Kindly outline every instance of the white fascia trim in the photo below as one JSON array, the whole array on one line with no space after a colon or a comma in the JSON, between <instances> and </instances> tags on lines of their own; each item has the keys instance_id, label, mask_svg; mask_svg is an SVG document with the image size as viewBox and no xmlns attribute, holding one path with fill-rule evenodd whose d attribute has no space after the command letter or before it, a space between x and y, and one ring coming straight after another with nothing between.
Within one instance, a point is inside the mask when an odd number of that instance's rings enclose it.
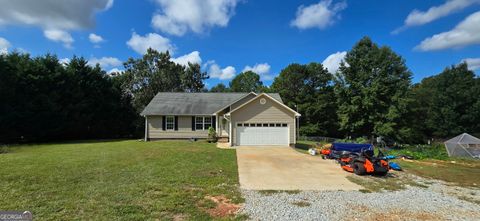
<instances>
[{"instance_id":1,"label":"white fascia trim","mask_svg":"<svg viewBox=\"0 0 480 221\"><path fill-rule=\"evenodd\" d=\"M261 93L254 98L246 102L233 110L232 110L228 113L225 114L228 115L229 115L234 112L243 107L251 102L252 102L263 95L267 97L271 100L272 100L278 104L282 106L288 110L294 113L296 117L298 117L302 115L277 100L265 93Z\"/></svg>"}]
</instances>

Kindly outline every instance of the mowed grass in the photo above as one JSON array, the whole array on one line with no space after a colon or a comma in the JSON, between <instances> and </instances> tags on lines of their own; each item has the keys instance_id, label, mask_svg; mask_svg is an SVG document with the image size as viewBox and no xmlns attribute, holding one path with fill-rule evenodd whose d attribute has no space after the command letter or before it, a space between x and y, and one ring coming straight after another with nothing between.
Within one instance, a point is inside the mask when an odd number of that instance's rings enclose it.
<instances>
[{"instance_id":1,"label":"mowed grass","mask_svg":"<svg viewBox=\"0 0 480 221\"><path fill-rule=\"evenodd\" d=\"M409 162L407 161L397 160L397 161L405 171L424 177L436 179L445 181L459 186L470 187L475 187L480 188L480 160L457 160L456 161L428 160L413 161Z\"/></svg>"},{"instance_id":2,"label":"mowed grass","mask_svg":"<svg viewBox=\"0 0 480 221\"><path fill-rule=\"evenodd\" d=\"M190 220L204 220L212 218L204 211L212 206L212 202L205 200L205 196L223 195L237 203L242 201L238 186L238 177L235 150L223 150L205 142L171 141L143 142L131 140L127 141L100 141L54 144L29 145L10 147L8 154L0 154L0 210L30 210L36 220L168 220L179 217Z\"/></svg>"}]
</instances>

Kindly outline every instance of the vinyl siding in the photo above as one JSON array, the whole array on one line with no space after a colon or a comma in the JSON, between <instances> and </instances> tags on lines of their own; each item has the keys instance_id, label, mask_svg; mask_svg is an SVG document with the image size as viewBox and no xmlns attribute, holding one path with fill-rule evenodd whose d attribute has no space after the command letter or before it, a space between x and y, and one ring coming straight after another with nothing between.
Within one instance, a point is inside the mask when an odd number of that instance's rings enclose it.
<instances>
[{"instance_id":1,"label":"vinyl siding","mask_svg":"<svg viewBox=\"0 0 480 221\"><path fill-rule=\"evenodd\" d=\"M260 102L260 98L255 99L255 100L232 113L231 112L232 126L232 143L235 144L236 142L235 133L236 135L236 127L237 123L287 123L289 128L289 135L291 144L295 143L294 137L295 133L295 118L293 113L277 103L268 98L269 97L261 96L266 99L266 103L262 105Z\"/></svg>"},{"instance_id":2,"label":"vinyl siding","mask_svg":"<svg viewBox=\"0 0 480 221\"><path fill-rule=\"evenodd\" d=\"M250 100L256 97L257 96L251 93L249 94L245 97L236 102L231 105L231 110L235 109L236 108Z\"/></svg>"},{"instance_id":3,"label":"vinyl siding","mask_svg":"<svg viewBox=\"0 0 480 221\"><path fill-rule=\"evenodd\" d=\"M201 130L192 131L192 116L178 116L178 131L171 130L165 131L162 130L162 116L147 116L148 126L148 138L152 138L155 139L159 138L168 139L178 139L201 138L208 138L208 130L200 131Z\"/></svg>"}]
</instances>

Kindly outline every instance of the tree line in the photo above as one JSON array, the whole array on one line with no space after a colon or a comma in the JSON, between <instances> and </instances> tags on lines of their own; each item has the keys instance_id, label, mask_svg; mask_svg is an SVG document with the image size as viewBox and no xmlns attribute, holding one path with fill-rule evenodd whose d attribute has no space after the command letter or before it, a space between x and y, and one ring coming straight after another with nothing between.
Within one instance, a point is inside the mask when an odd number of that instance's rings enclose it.
<instances>
[{"instance_id":1,"label":"tree line","mask_svg":"<svg viewBox=\"0 0 480 221\"><path fill-rule=\"evenodd\" d=\"M207 77L206 72L201 72L199 64L190 64L186 67L172 62L168 53L160 53L153 50L149 50L142 58L136 59L131 58L125 62L125 74L115 74L109 75L97 65L92 67L85 58L75 57L67 63L61 63L56 56L48 54L44 56L33 57L29 55L16 52L0 55L0 143L25 142L40 142L60 140L120 138L133 138L143 136L144 126L144 120L139 114L157 92L163 91L196 92L204 89L204 81Z\"/></svg>"},{"instance_id":2,"label":"tree line","mask_svg":"<svg viewBox=\"0 0 480 221\"><path fill-rule=\"evenodd\" d=\"M270 87L265 87L257 74L250 72L241 73L230 82L229 87L220 83L209 90L215 92L239 91L279 92L285 104L301 113L300 125L300 134L308 136L327 136L340 138L349 137L355 138L381 136L405 143L424 143L433 138L447 138L465 132L480 136L480 78L463 63L445 68L441 73L424 79L416 84L412 84L412 74L406 65L404 59L387 46L379 46L366 36L348 51L337 73L331 73L320 63L299 64L293 63L284 68L274 80Z\"/></svg>"},{"instance_id":3,"label":"tree line","mask_svg":"<svg viewBox=\"0 0 480 221\"><path fill-rule=\"evenodd\" d=\"M56 56L48 54L36 57L16 52L0 55L0 143L21 142L38 142L55 140L139 137L143 136L144 120L139 114L157 92L279 92L285 104L301 113L300 133L307 136L360 137L384 136L405 143L424 143L430 138L444 138L464 132L480 135L480 80L464 63L448 67L437 75L426 78L416 84L412 83L412 73L407 67L404 59L388 47L375 44L367 36L351 47L336 73L331 73L320 63L299 64L293 63L284 68L269 86L265 86L256 72L248 71L236 75L228 85L218 84L207 90L204 84L209 75L202 70L199 64L182 65L172 62L169 52L162 53L151 49L139 59L130 58L124 63L125 71L109 75L97 65L92 67L83 57L74 57L69 63L62 63Z\"/></svg>"}]
</instances>

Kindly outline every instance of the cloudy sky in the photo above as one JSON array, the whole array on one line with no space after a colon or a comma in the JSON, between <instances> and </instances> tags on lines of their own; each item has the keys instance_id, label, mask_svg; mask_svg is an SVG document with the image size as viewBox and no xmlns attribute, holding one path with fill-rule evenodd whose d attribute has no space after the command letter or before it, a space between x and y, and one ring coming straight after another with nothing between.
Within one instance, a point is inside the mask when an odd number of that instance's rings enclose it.
<instances>
[{"instance_id":1,"label":"cloudy sky","mask_svg":"<svg viewBox=\"0 0 480 221\"><path fill-rule=\"evenodd\" d=\"M211 75L207 85L212 86L219 82L228 83L236 74L250 69L261 75L263 81L268 85L279 72L290 63L321 62L334 72L346 52L362 37L367 35L380 45L388 45L405 59L409 68L414 74L414 83L425 77L439 73L447 66L466 61L476 73L480 73L480 0L402 1L347 0L343 1L324 0L318 1L238 0L138 0L134 1L94 0L21 0L0 0L0 53L16 50L36 55L54 53L65 62L74 55L86 57L92 64L98 63L106 70L122 70L122 62L131 57L139 57L149 46L160 51L170 50L173 61L178 63L197 62Z\"/></svg>"}]
</instances>

